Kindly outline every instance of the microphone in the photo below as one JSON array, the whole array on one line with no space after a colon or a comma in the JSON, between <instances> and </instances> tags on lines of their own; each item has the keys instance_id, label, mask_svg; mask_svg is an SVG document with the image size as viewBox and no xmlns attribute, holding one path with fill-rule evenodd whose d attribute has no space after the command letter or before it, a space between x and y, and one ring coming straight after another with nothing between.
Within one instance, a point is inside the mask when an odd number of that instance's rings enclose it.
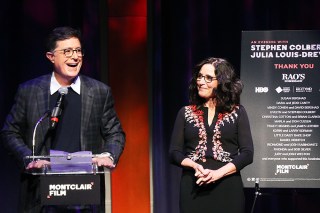
<instances>
[{"instance_id":1,"label":"microphone","mask_svg":"<svg viewBox=\"0 0 320 213\"><path fill-rule=\"evenodd\" d=\"M260 189L259 184L259 178L256 178L255 185L255 189L256 193L259 193Z\"/></svg>"},{"instance_id":2,"label":"microphone","mask_svg":"<svg viewBox=\"0 0 320 213\"><path fill-rule=\"evenodd\" d=\"M257 199L259 195L261 195L260 191L259 193L260 189L259 184L260 179L258 178L256 178L255 183L255 195L253 203L251 210L251 213L254 213L255 204Z\"/></svg>"},{"instance_id":3,"label":"microphone","mask_svg":"<svg viewBox=\"0 0 320 213\"><path fill-rule=\"evenodd\" d=\"M54 108L53 108L50 119L50 127L51 129L55 129L56 126L59 121L59 118L57 118L61 115L62 111L62 108L64 100L64 96L67 95L68 91L68 88L66 87L61 87L58 91L59 93L59 97L58 95L57 101Z\"/></svg>"},{"instance_id":4,"label":"microphone","mask_svg":"<svg viewBox=\"0 0 320 213\"><path fill-rule=\"evenodd\" d=\"M33 131L32 146L32 152L33 158L34 160L35 152L35 143L36 131L38 126L45 118L49 116L50 110L49 110L45 112L42 116L37 122L35 126Z\"/></svg>"}]
</instances>

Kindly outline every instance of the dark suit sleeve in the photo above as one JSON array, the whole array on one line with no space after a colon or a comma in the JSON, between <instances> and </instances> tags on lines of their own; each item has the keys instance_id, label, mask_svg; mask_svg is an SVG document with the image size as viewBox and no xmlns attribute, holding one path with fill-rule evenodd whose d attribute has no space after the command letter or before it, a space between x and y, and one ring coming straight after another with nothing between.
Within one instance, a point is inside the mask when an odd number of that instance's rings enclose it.
<instances>
[{"instance_id":1,"label":"dark suit sleeve","mask_svg":"<svg viewBox=\"0 0 320 213\"><path fill-rule=\"evenodd\" d=\"M111 92L110 88L107 93L107 97L103 108L102 125L101 130L105 144L104 151L107 152L111 153L114 159L114 163L118 162L119 158L123 151L125 143L125 134L122 128L118 117L114 108L114 100L111 93Z\"/></svg>"},{"instance_id":2,"label":"dark suit sleeve","mask_svg":"<svg viewBox=\"0 0 320 213\"><path fill-rule=\"evenodd\" d=\"M20 86L15 97L15 102L11 110L7 116L0 134L1 136L1 141L3 145L10 153L14 155L17 160L21 163L21 166L23 166L23 160L25 156L32 154L30 149L28 147L25 142L26 138L25 134L25 130L27 127L25 105L26 107L26 95L23 89Z\"/></svg>"}]
</instances>

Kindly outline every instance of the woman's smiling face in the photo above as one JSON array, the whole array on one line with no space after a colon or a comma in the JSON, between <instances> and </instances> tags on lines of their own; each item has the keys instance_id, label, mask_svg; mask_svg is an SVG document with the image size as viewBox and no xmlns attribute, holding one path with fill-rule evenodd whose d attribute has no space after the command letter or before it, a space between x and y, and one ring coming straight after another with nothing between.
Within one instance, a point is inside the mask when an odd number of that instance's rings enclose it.
<instances>
[{"instance_id":1,"label":"woman's smiling face","mask_svg":"<svg viewBox=\"0 0 320 213\"><path fill-rule=\"evenodd\" d=\"M214 97L214 93L213 90L217 88L218 84L218 82L216 78L215 69L213 65L211 64L204 64L201 68L198 75L197 80L198 93L201 98L203 98L207 100Z\"/></svg>"}]
</instances>

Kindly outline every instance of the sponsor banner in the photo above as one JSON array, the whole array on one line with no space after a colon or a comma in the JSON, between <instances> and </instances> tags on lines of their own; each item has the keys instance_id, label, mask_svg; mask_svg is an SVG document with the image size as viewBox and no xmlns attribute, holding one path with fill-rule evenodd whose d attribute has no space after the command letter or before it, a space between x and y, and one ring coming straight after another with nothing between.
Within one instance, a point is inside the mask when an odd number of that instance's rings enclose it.
<instances>
[{"instance_id":1,"label":"sponsor banner","mask_svg":"<svg viewBox=\"0 0 320 213\"><path fill-rule=\"evenodd\" d=\"M281 188L320 188L320 109L320 31L243 31L242 36L241 77L245 86L241 98L241 102L247 110L250 122L255 151L254 162L242 170L242 176L245 187L254 187L257 177L260 182L260 187Z\"/></svg>"},{"instance_id":2,"label":"sponsor banner","mask_svg":"<svg viewBox=\"0 0 320 213\"><path fill-rule=\"evenodd\" d=\"M100 175L53 175L51 176L41 176L40 181L41 185L41 203L44 205L73 205L100 204Z\"/></svg>"}]
</instances>

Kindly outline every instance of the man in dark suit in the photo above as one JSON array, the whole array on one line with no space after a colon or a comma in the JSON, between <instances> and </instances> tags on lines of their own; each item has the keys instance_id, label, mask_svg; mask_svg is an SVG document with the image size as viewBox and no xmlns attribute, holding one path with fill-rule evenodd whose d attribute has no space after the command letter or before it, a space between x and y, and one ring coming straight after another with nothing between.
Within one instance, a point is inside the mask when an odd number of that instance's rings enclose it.
<instances>
[{"instance_id":1,"label":"man in dark suit","mask_svg":"<svg viewBox=\"0 0 320 213\"><path fill-rule=\"evenodd\" d=\"M109 87L103 83L83 75L79 74L84 55L81 44L81 37L79 31L69 27L61 27L53 30L48 39L46 56L53 65L53 73L31 80L20 85L15 98L15 102L8 116L0 133L2 143L7 150L19 161L22 168L25 168L24 161L24 157L32 155L48 155L50 149L72 152L84 150L90 151L97 156L91 160L98 165L110 168L115 167L124 148L125 142L125 134L123 131L119 120L114 109L114 101ZM61 95L59 92L61 88L66 88L67 94L63 95L64 99L63 103L60 107L62 111L61 115L52 117L52 111ZM27 165L26 169L40 168L49 162L42 161L33 161ZM28 210L35 212L32 208L36 205L34 198L29 201L25 201L24 211L28 212ZM39 124L35 137L33 139L34 127L41 117L48 117ZM35 183L24 177L21 180L26 182L27 187ZM27 200L33 196L30 191L28 196L23 199ZM58 125L55 128L49 128L53 123Z\"/></svg>"}]
</instances>

